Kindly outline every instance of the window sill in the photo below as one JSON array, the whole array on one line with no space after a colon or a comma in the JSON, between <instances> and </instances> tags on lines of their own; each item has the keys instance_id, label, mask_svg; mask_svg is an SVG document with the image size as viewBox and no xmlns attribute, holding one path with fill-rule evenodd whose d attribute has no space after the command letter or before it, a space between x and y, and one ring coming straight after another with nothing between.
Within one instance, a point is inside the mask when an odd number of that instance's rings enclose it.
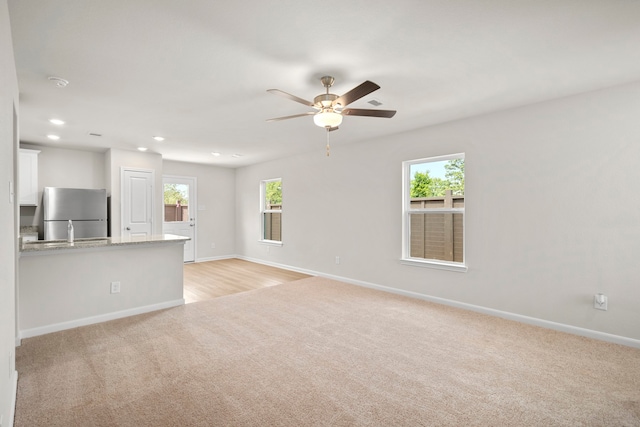
<instances>
[{"instance_id":1,"label":"window sill","mask_svg":"<svg viewBox=\"0 0 640 427\"><path fill-rule=\"evenodd\" d=\"M275 246L283 246L283 244L281 241L265 240L259 240L259 243L266 245Z\"/></svg>"},{"instance_id":2,"label":"window sill","mask_svg":"<svg viewBox=\"0 0 640 427\"><path fill-rule=\"evenodd\" d=\"M430 260L425 260L413 258L408 259L401 259L400 262L401 264L426 268L430 268L444 270L460 272L467 272L469 268L465 265L457 263L441 262Z\"/></svg>"}]
</instances>

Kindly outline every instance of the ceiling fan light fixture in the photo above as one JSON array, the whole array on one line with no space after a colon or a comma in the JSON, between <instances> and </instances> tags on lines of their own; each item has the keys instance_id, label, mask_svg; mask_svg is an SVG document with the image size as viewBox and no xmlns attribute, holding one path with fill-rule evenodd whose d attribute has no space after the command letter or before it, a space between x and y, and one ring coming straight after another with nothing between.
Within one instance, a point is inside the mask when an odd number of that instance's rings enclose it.
<instances>
[{"instance_id":1,"label":"ceiling fan light fixture","mask_svg":"<svg viewBox=\"0 0 640 427\"><path fill-rule=\"evenodd\" d=\"M331 110L326 110L318 113L313 116L314 122L317 126L325 128L333 128L338 126L342 123L342 119L343 119L342 115Z\"/></svg>"}]
</instances>

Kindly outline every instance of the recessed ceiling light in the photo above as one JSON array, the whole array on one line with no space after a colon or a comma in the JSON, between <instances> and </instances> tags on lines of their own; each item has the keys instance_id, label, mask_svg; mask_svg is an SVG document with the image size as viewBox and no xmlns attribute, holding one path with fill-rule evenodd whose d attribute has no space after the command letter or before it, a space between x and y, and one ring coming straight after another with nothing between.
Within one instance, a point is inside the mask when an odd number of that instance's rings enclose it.
<instances>
[{"instance_id":1,"label":"recessed ceiling light","mask_svg":"<svg viewBox=\"0 0 640 427\"><path fill-rule=\"evenodd\" d=\"M144 147L138 147L137 149L140 151L147 151L148 148Z\"/></svg>"},{"instance_id":2,"label":"recessed ceiling light","mask_svg":"<svg viewBox=\"0 0 640 427\"><path fill-rule=\"evenodd\" d=\"M46 136L49 137L47 138L54 140L59 140L61 136L50 134Z\"/></svg>"},{"instance_id":3,"label":"recessed ceiling light","mask_svg":"<svg viewBox=\"0 0 640 427\"><path fill-rule=\"evenodd\" d=\"M234 154L230 157L237 158L242 157L242 155L240 154L236 154L238 153Z\"/></svg>"},{"instance_id":4,"label":"recessed ceiling light","mask_svg":"<svg viewBox=\"0 0 640 427\"><path fill-rule=\"evenodd\" d=\"M49 119L50 123L57 125L62 125L66 123L62 120L58 119Z\"/></svg>"},{"instance_id":5,"label":"recessed ceiling light","mask_svg":"<svg viewBox=\"0 0 640 427\"><path fill-rule=\"evenodd\" d=\"M221 155L221 153L219 152L213 152L211 153L212 155L217 157Z\"/></svg>"},{"instance_id":6,"label":"recessed ceiling light","mask_svg":"<svg viewBox=\"0 0 640 427\"><path fill-rule=\"evenodd\" d=\"M160 136L154 136L153 139L160 142L160 141L164 141L165 138Z\"/></svg>"}]
</instances>

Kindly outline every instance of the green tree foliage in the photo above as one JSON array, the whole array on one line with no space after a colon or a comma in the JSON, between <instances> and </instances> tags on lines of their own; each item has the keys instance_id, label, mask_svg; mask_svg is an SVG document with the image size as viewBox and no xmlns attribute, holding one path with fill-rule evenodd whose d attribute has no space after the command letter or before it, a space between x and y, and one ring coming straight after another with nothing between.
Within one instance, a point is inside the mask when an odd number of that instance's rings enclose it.
<instances>
[{"instance_id":1,"label":"green tree foliage","mask_svg":"<svg viewBox=\"0 0 640 427\"><path fill-rule=\"evenodd\" d=\"M445 171L445 176L450 185L450 190L451 188L453 194L464 195L465 168L464 159L454 159L447 162L444 167L446 172Z\"/></svg>"},{"instance_id":2,"label":"green tree foliage","mask_svg":"<svg viewBox=\"0 0 640 427\"><path fill-rule=\"evenodd\" d=\"M282 190L281 181L270 181L266 183L266 193L265 198L268 205L282 205Z\"/></svg>"},{"instance_id":3,"label":"green tree foliage","mask_svg":"<svg viewBox=\"0 0 640 427\"><path fill-rule=\"evenodd\" d=\"M187 192L188 188L186 185L176 184L164 184L164 205L177 205L178 201L183 206L188 206L188 194Z\"/></svg>"},{"instance_id":4,"label":"green tree foliage","mask_svg":"<svg viewBox=\"0 0 640 427\"><path fill-rule=\"evenodd\" d=\"M423 197L427 197L427 194L431 194L431 187L432 179L429 175L429 171L428 170L423 173L421 172L416 172L411 182L410 195L412 198Z\"/></svg>"},{"instance_id":5,"label":"green tree foliage","mask_svg":"<svg viewBox=\"0 0 640 427\"><path fill-rule=\"evenodd\" d=\"M464 195L464 159L454 159L449 161L444 165L445 171L445 179L437 178L429 176L429 170L422 172L417 171L411 181L410 195L412 198L429 197L441 197L445 195L445 191L450 189L454 195Z\"/></svg>"}]
</instances>

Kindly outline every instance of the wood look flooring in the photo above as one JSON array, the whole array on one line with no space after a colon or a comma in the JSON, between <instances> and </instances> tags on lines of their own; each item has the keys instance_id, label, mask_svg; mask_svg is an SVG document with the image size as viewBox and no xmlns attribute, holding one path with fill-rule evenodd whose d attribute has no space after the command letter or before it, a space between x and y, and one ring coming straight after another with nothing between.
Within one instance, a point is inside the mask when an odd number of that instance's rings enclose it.
<instances>
[{"instance_id":1,"label":"wood look flooring","mask_svg":"<svg viewBox=\"0 0 640 427\"><path fill-rule=\"evenodd\" d=\"M184 298L186 303L208 300L218 297L265 287L277 285L283 283L310 277L309 275L279 268L264 265L234 258L228 259L189 264L184 264Z\"/></svg>"}]
</instances>

